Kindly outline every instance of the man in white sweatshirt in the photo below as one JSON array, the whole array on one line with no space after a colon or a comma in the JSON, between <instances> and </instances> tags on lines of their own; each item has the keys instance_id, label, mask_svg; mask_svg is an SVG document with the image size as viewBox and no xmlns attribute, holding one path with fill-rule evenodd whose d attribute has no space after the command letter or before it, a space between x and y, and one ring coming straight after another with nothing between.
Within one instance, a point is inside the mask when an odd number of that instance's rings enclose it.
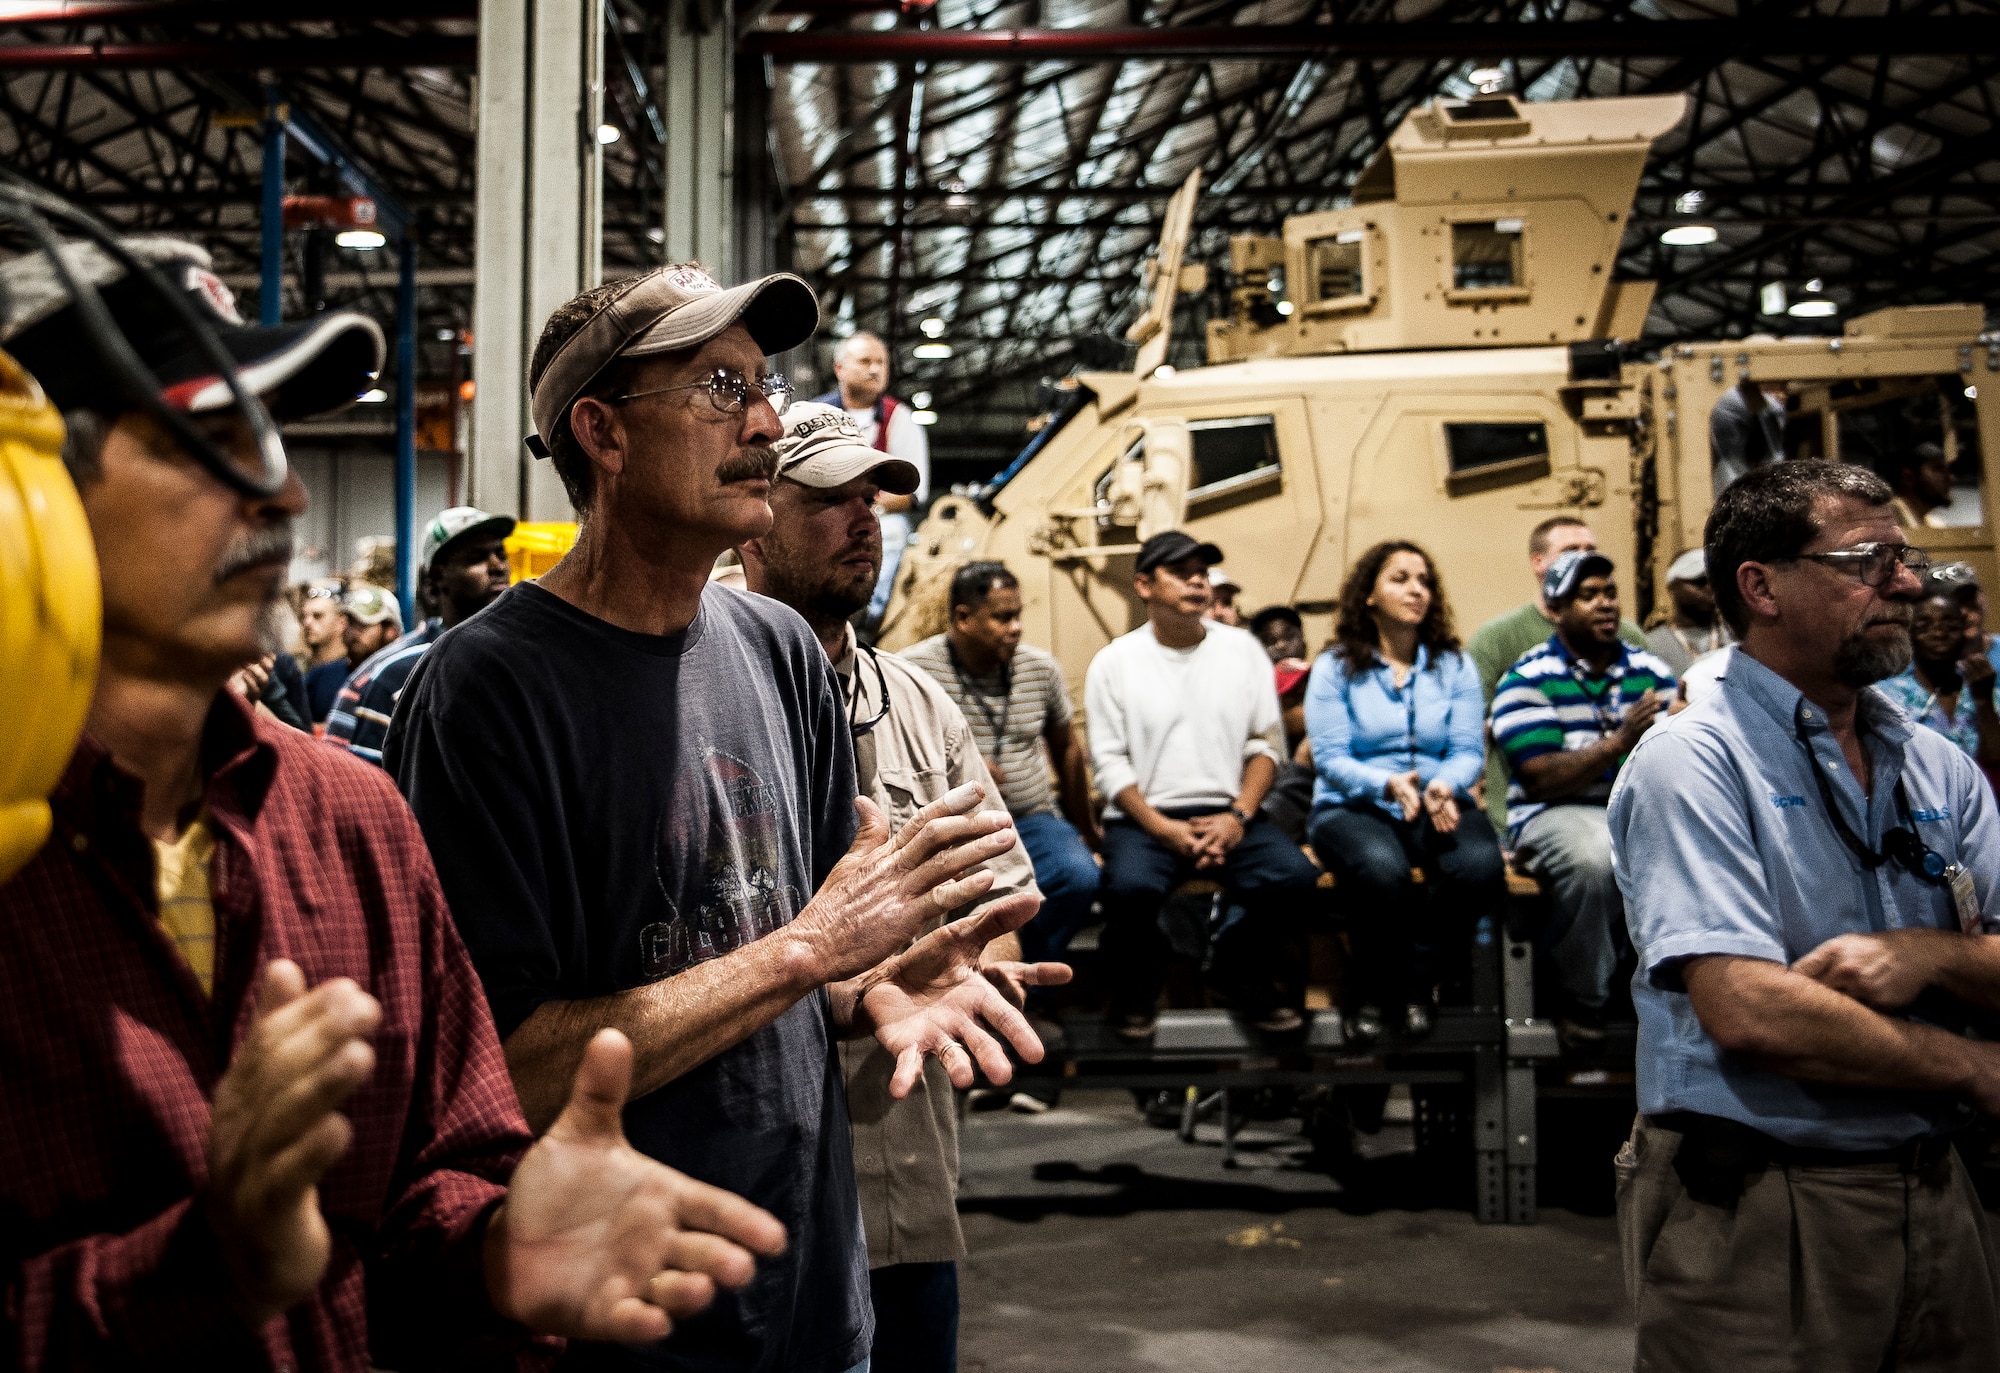
<instances>
[{"instance_id":1,"label":"man in white sweatshirt","mask_svg":"<svg viewBox=\"0 0 2000 1373\"><path fill-rule=\"evenodd\" d=\"M1137 1041L1152 1035L1169 949L1158 923L1159 908L1174 887L1198 875L1218 879L1230 893L1224 923L1214 934L1215 966L1233 1000L1263 1030L1277 1034L1298 1029L1302 1019L1279 985L1285 935L1316 885L1316 867L1258 812L1283 755L1282 723L1268 657L1251 633L1202 618L1212 595L1206 569L1222 560L1221 550L1176 530L1147 539L1135 561L1134 589L1147 606L1149 623L1107 645L1090 664L1085 685L1089 744L1098 789L1106 799L1101 900L1107 921L1101 947L1111 983L1111 1011L1121 1035Z\"/></svg>"}]
</instances>

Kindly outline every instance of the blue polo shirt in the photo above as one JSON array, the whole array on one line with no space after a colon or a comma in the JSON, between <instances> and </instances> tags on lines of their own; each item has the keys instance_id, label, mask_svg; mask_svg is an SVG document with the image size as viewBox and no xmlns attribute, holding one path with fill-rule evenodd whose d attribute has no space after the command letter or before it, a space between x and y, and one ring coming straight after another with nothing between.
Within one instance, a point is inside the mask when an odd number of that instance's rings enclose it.
<instances>
[{"instance_id":1,"label":"blue polo shirt","mask_svg":"<svg viewBox=\"0 0 2000 1373\"><path fill-rule=\"evenodd\" d=\"M1796 1145L1851 1150L1886 1148L1958 1122L1965 1108L1934 1095L1848 1089L1793 1080L1722 1052L1700 1025L1678 974L1684 961L1704 955L1733 955L1791 964L1836 935L1917 927L1959 929L1951 894L1891 860L1869 873L1843 843L1827 816L1811 769L1821 769L1852 831L1878 852L1885 832L1904 822L1893 793L1902 780L1916 831L1930 849L1969 868L1989 933L2000 928L2000 817L1977 767L1945 737L1917 727L1878 689L1862 691L1857 712L1874 767L1873 791L1865 797L1817 708L1794 687L1739 648L1717 690L1678 716L1663 719L1642 738L1621 771L1608 811L1615 869L1639 963L1632 990L1639 1017L1638 1097L1643 1114L1690 1111L1734 1119Z\"/></svg>"}]
</instances>

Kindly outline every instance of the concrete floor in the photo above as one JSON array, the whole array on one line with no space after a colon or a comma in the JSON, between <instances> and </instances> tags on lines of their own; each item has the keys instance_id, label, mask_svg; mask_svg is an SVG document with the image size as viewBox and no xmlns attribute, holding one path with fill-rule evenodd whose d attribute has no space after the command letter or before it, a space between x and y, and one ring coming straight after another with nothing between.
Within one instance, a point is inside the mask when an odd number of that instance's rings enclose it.
<instances>
[{"instance_id":1,"label":"concrete floor","mask_svg":"<svg viewBox=\"0 0 2000 1373\"><path fill-rule=\"evenodd\" d=\"M1445 1200L1415 1165L1406 1125L1364 1141L1365 1159L1339 1183L1308 1165L1295 1122L1246 1129L1240 1168L1224 1171L1216 1131L1207 1126L1192 1146L1142 1123L1127 1092L1072 1092L1048 1115L973 1114L964 1128L961 1205L970 1255L962 1270L961 1368L967 1373L1582 1373L1620 1373L1631 1368L1633 1344L1611 1218L1544 1209L1535 1227L1478 1227L1460 1195Z\"/></svg>"}]
</instances>

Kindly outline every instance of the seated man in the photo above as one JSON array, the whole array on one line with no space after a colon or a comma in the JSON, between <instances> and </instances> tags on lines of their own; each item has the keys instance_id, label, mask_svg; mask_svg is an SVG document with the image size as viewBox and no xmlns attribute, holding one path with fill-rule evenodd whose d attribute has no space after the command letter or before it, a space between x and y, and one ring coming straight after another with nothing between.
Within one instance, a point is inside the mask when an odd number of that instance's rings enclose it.
<instances>
[{"instance_id":1,"label":"seated man","mask_svg":"<svg viewBox=\"0 0 2000 1373\"><path fill-rule=\"evenodd\" d=\"M1158 926L1159 907L1175 886L1197 875L1211 875L1227 886L1241 905L1217 935L1216 963L1226 969L1234 1001L1264 1030L1278 1034L1299 1028L1303 1020L1277 987L1287 917L1309 899L1319 875L1311 860L1258 812L1282 759L1283 731L1269 658L1250 633L1203 618L1212 592L1206 569L1222 560L1220 550L1177 530L1148 538L1135 559L1134 588L1148 609L1148 624L1109 643L1092 661L1085 680L1088 733L1098 789L1107 798L1102 898L1107 922L1101 950L1113 981L1112 1008L1121 1036L1141 1041L1153 1033L1169 948Z\"/></svg>"},{"instance_id":2,"label":"seated man","mask_svg":"<svg viewBox=\"0 0 2000 1373\"><path fill-rule=\"evenodd\" d=\"M64 413L67 465L80 491L101 574L105 648L84 733L52 800L54 832L0 894L0 1211L6 1217L0 1361L10 1368L406 1369L507 1363L533 1330L617 1341L655 1339L753 1271L734 1238L772 1255L786 1236L766 1213L644 1158L624 1143L619 1116L630 1074L630 1046L613 1032L595 1036L565 1076L563 1109L533 1149L485 1003L411 816L382 773L252 710L223 683L259 653L289 560L306 491L258 439L165 300L93 247L68 250L74 274L101 283L104 306L163 388L156 399L109 386L93 332L40 257L0 268L6 344ZM242 326L199 248L156 238L134 242L188 298L284 419L348 403L381 365L382 336L371 320L347 313L268 330ZM187 422L170 429L158 413L171 404Z\"/></svg>"},{"instance_id":3,"label":"seated man","mask_svg":"<svg viewBox=\"0 0 2000 1373\"><path fill-rule=\"evenodd\" d=\"M1022 602L1017 579L1001 562L970 562L954 576L949 593L950 630L911 647L902 655L926 671L963 713L1030 857L1043 899L1041 911L1018 933L1027 959L1061 959L1071 939L1089 919L1099 888L1099 867L1092 852L1102 841L1091 803L1084 752L1073 725L1067 685L1054 655L1020 643Z\"/></svg>"},{"instance_id":4,"label":"seated man","mask_svg":"<svg viewBox=\"0 0 2000 1373\"><path fill-rule=\"evenodd\" d=\"M1545 643L1521 656L1497 685L1489 727L1514 779L1508 793L1509 835L1521 870L1544 881L1551 912L1545 942L1572 1004L1559 1026L1566 1043L1601 1042L1605 1013L1620 962L1629 951L1623 905L1613 873L1605 807L1622 762L1674 694L1675 680L1663 661L1621 641L1618 593L1611 560L1595 552L1571 549L1552 561L1543 579L1542 595L1555 616L1556 630Z\"/></svg>"}]
</instances>

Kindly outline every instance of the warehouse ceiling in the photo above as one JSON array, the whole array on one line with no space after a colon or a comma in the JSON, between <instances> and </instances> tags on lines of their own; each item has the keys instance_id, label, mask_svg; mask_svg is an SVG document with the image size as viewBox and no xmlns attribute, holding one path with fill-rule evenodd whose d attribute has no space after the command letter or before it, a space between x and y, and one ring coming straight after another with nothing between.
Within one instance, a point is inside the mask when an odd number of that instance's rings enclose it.
<instances>
[{"instance_id":1,"label":"warehouse ceiling","mask_svg":"<svg viewBox=\"0 0 2000 1373\"><path fill-rule=\"evenodd\" d=\"M2000 69L1991 3L1697 5L1679 0L1264 0L939 0L935 9L902 12L862 0L762 0L743 34L739 80L770 80L772 193L793 263L818 285L835 333L865 327L892 342L902 393L932 393L937 456L985 471L1015 450L1049 383L1079 365L1118 367L1166 196L1194 168L1205 179L1189 259L1223 267L1230 233L1276 231L1285 214L1340 205L1355 175L1404 113L1438 94L1471 95L1477 68L1533 100L1686 90L1690 118L1655 146L1620 262L1621 275L1659 281L1648 341L1837 328L1840 318L1891 302L1999 299L2000 143L1993 138ZM255 276L261 86L250 59L413 210L421 250L426 374L441 374L451 347L436 335L469 319L472 236L472 67L476 25L468 0L292 5L284 25L257 20L269 7L223 3L123 6L118 24L9 25L0 44L102 43L118 62L20 70L0 47L0 159L126 225L191 233L212 245L222 271L247 285ZM607 149L606 270L632 269L658 258L657 88L663 6L612 0L606 116L625 136ZM333 249L326 298L388 314L391 258ZM1758 288L1779 281L1795 296L1812 280L1840 307L1830 322L1761 316ZM1025 30L1067 46L970 63L963 35ZM1185 301L1173 361L1194 365L1210 294ZM1713 245L1666 248L1659 232L1694 217L1719 229ZM1243 52L1183 31L1224 26L1273 36ZM949 360L914 361L925 319L941 320ZM294 190L314 190L307 162L293 159Z\"/></svg>"}]
</instances>

